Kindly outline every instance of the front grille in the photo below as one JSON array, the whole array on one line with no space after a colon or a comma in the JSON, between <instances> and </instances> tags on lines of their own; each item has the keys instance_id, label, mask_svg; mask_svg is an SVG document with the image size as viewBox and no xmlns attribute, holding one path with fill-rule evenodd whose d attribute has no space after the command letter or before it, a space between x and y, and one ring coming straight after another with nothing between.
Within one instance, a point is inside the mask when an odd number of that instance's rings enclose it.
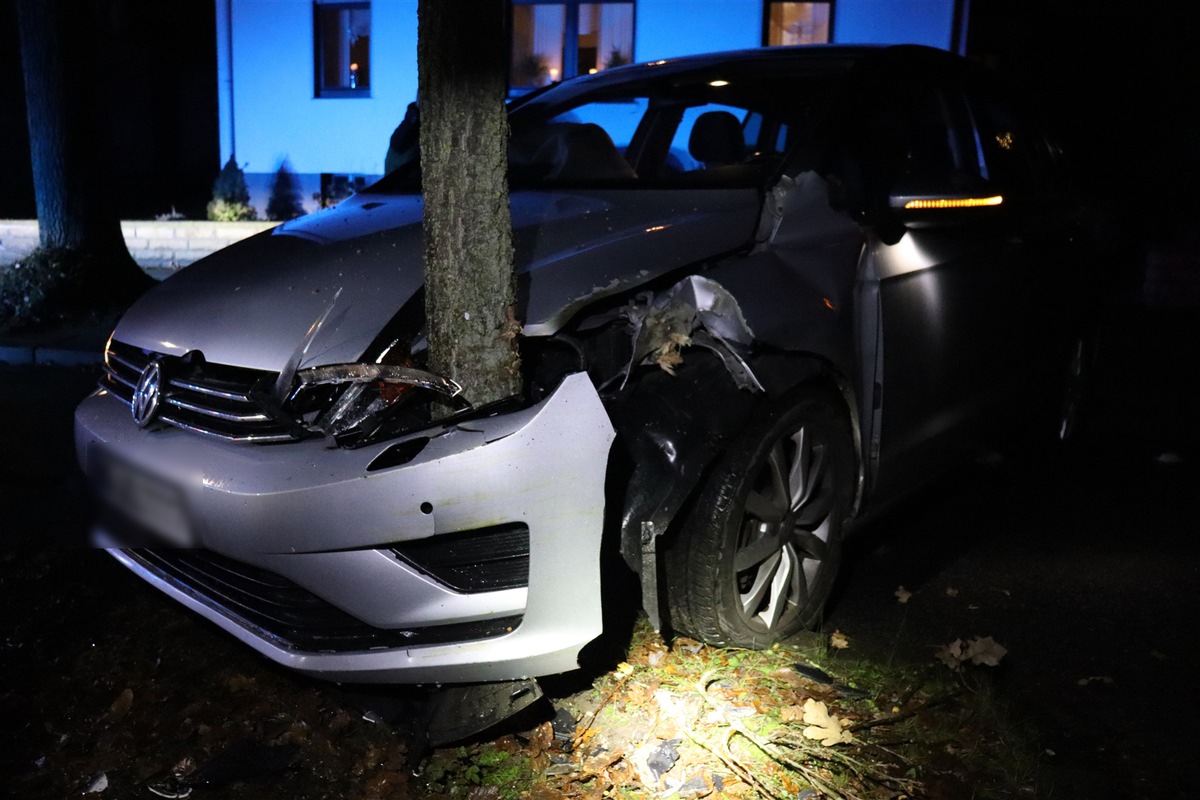
<instances>
[{"instance_id":1,"label":"front grille","mask_svg":"<svg viewBox=\"0 0 1200 800\"><path fill-rule=\"evenodd\" d=\"M521 522L441 535L393 546L392 551L405 561L456 591L470 593L525 587L529 579L529 528Z\"/></svg>"},{"instance_id":2,"label":"front grille","mask_svg":"<svg viewBox=\"0 0 1200 800\"><path fill-rule=\"evenodd\" d=\"M481 621L400 630L377 628L366 624L280 575L203 550L160 550L139 549L123 551L141 564L181 587L224 615L263 632L290 649L306 652L352 652L478 640L502 635L515 629L523 619L520 615Z\"/></svg>"},{"instance_id":3,"label":"front grille","mask_svg":"<svg viewBox=\"0 0 1200 800\"><path fill-rule=\"evenodd\" d=\"M266 443L293 441L303 432L282 420L275 419L250 397L254 385L273 380L275 373L176 358L130 346L114 340L110 343L105 355L105 372L100 384L128 404L132 403L134 389L145 366L155 358L165 366L166 385L158 420L191 431L233 441Z\"/></svg>"}]
</instances>

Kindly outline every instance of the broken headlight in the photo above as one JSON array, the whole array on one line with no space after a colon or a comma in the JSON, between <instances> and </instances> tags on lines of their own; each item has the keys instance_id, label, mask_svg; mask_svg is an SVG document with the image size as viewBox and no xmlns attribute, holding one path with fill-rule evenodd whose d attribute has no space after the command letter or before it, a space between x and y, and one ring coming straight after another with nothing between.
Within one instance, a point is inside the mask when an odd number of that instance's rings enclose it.
<instances>
[{"instance_id":1,"label":"broken headlight","mask_svg":"<svg viewBox=\"0 0 1200 800\"><path fill-rule=\"evenodd\" d=\"M366 436L376 432L384 421L404 409L414 413L413 423L428 419L428 401L436 398L457 408L463 405L460 386L451 380L414 367L388 364L351 363L320 366L296 371L292 398L310 396L324 389L329 390L327 402L308 424L313 428L329 435L340 436L354 430Z\"/></svg>"}]
</instances>

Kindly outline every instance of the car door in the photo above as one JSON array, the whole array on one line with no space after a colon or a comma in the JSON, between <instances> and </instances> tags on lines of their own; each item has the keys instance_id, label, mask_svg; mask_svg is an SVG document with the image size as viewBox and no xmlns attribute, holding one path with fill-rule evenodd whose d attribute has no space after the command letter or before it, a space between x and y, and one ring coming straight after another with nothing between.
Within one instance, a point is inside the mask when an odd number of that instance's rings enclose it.
<instances>
[{"instance_id":1,"label":"car door","mask_svg":"<svg viewBox=\"0 0 1200 800\"><path fill-rule=\"evenodd\" d=\"M1028 267L1019 222L988 177L978 138L956 76L931 72L880 77L864 94L841 162L850 166L843 178L852 201L859 203L870 234L860 277L867 316L872 316L879 330L874 357L874 414L870 440L877 500L907 491L971 451L984 446L1014 393L1014 342L1021 339L1023 288Z\"/></svg>"}]
</instances>

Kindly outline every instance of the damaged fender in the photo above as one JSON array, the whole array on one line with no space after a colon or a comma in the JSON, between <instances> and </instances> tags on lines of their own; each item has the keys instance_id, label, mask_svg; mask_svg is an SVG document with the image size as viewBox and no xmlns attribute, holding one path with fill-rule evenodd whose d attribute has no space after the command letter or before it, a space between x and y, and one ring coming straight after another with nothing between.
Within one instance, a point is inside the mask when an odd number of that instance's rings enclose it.
<instances>
[{"instance_id":1,"label":"damaged fender","mask_svg":"<svg viewBox=\"0 0 1200 800\"><path fill-rule=\"evenodd\" d=\"M641 294L624 312L631 328L632 356L622 372L621 390L609 408L631 470L622 505L621 553L628 565L641 575L643 604L654 626L659 628L657 542L698 485L710 464L747 422L765 390L746 360L755 338L735 298L717 282L701 276L690 276L659 295ZM656 364L660 369L635 373L636 367Z\"/></svg>"}]
</instances>

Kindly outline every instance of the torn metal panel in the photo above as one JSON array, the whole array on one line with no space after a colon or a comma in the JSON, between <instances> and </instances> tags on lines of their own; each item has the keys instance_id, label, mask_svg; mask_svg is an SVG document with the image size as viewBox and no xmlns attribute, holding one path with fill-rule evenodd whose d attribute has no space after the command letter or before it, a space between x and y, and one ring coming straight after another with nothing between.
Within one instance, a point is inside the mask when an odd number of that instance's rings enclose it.
<instances>
[{"instance_id":1,"label":"torn metal panel","mask_svg":"<svg viewBox=\"0 0 1200 800\"><path fill-rule=\"evenodd\" d=\"M748 349L754 342L754 335L746 321L737 300L720 284L704 276L693 275L684 279L667 291L655 297L646 292L624 311L631 325L634 344L631 359L624 372L626 382L636 365L657 364L671 374L682 361L681 349L695 343L717 354L739 388L760 392L764 389L739 351Z\"/></svg>"},{"instance_id":2,"label":"torn metal panel","mask_svg":"<svg viewBox=\"0 0 1200 800\"><path fill-rule=\"evenodd\" d=\"M766 394L742 390L731 380L724 362L702 349L679 364L675 376L660 370L649 371L628 385L608 406L623 452L633 467L624 491L621 522L621 554L634 570L642 568L642 535L644 522L655 537L666 533L714 459L743 428Z\"/></svg>"}]
</instances>

